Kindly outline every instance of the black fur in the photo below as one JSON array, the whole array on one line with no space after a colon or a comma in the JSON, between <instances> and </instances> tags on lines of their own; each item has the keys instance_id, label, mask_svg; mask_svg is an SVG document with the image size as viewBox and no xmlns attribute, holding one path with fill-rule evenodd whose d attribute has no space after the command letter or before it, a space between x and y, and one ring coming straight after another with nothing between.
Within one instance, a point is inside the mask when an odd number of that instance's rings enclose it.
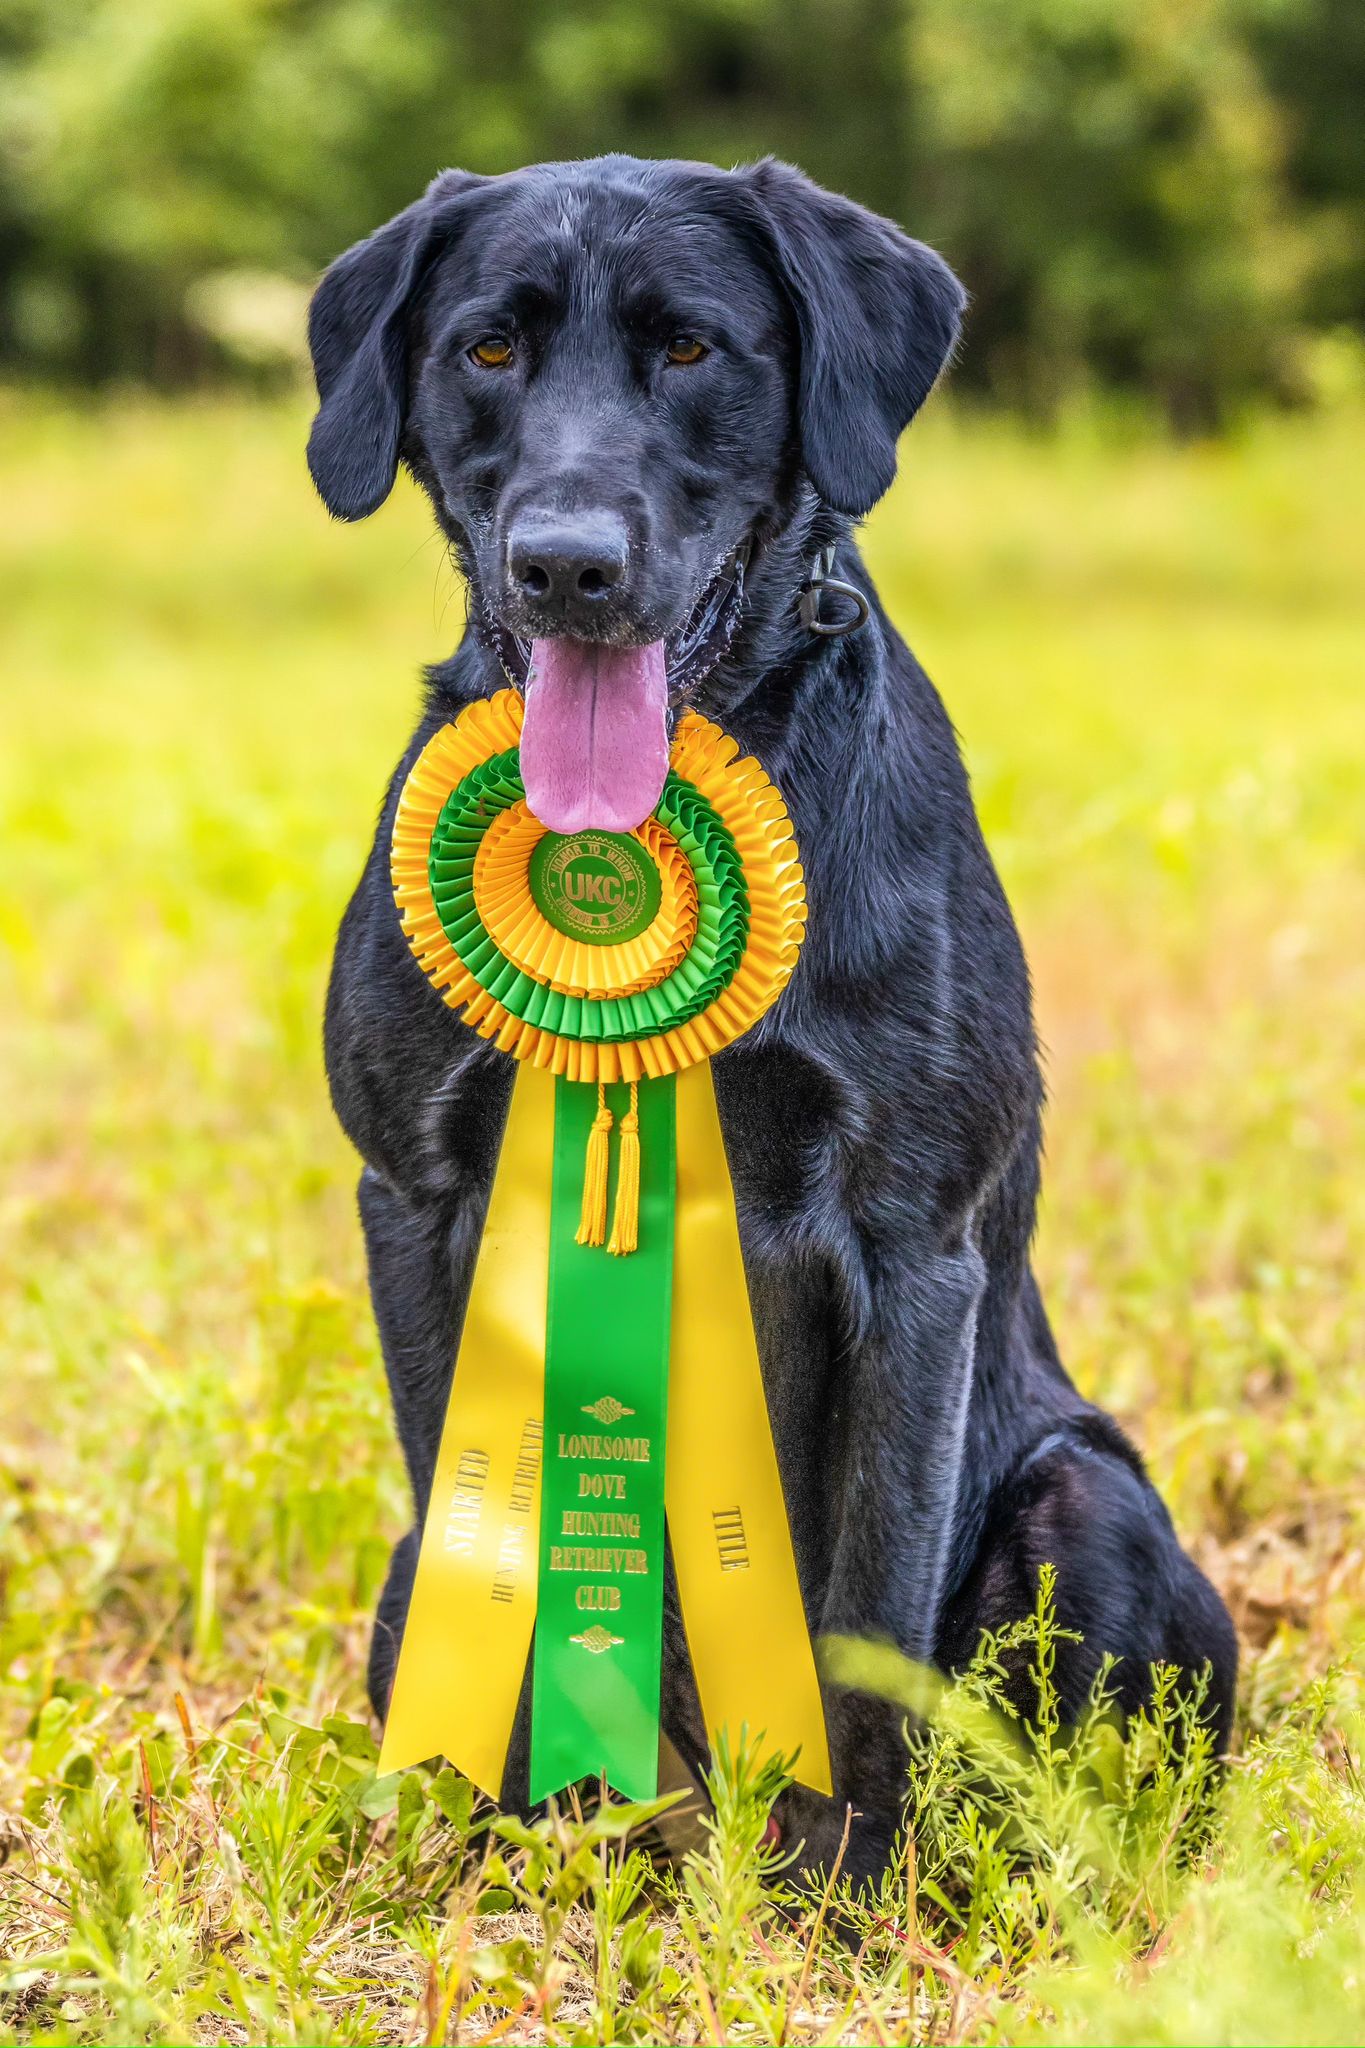
<instances>
[{"instance_id":1,"label":"black fur","mask_svg":"<svg viewBox=\"0 0 1365 2048\"><path fill-rule=\"evenodd\" d=\"M508 537L520 516L624 522L630 571L601 601L561 616L557 629L620 641L679 635L718 563L753 543L741 630L694 700L762 761L790 805L808 875L810 931L793 983L763 1023L714 1063L769 1403L811 1629L875 1635L951 1670L970 1656L980 1633L1028 1610L1042 1561L1058 1566L1060 1616L1086 1636L1059 1666L1065 1707L1075 1711L1102 1652L1118 1654L1124 1706L1143 1699L1153 1658L1212 1668L1212 1715L1228 1737L1236 1643L1219 1599L1183 1553L1138 1458L1116 1427L1078 1396L1060 1364L1029 1265L1039 1175L1041 1094L1027 972L1014 924L980 834L955 738L935 691L870 592L870 623L848 640L816 641L799 627L795 598L814 547L834 543L839 575L869 588L849 527L890 484L897 441L953 348L964 295L941 259L891 226L773 162L740 171L610 158L483 179L447 172L420 202L336 263L319 288L310 325L322 402L309 449L314 479L336 515L357 518L383 501L401 458L423 485L469 579L475 621L526 634L548 623L507 572ZM386 872L396 791L432 730L503 680L477 631L430 675L427 710L386 796L373 854L341 928L327 1011L327 1058L338 1114L366 1161L360 1195L374 1301L419 1524L425 1512L466 1297L512 1079L510 1065L463 1026L426 982L403 939ZM833 1805L795 1794L791 1819L817 1861L837 1840L845 1801L857 1809L850 1869L875 1872L894 1833L905 1769L899 1710L832 1687L826 1695L837 1789ZM706 1747L670 1579L665 1643L664 1724L683 1757L699 1765ZM416 1556L411 1534L397 1547L373 1645L371 1695L383 1713ZM516 344L508 368L481 369L468 350L490 332ZM695 367L666 362L667 339L682 332L711 344ZM504 1796L525 1799L525 1697Z\"/></svg>"}]
</instances>

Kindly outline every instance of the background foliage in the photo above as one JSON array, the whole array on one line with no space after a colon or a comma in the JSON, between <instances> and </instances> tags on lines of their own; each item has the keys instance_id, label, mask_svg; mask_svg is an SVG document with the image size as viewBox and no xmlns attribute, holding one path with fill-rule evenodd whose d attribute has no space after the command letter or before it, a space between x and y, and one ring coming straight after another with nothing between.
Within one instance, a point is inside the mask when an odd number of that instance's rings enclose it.
<instances>
[{"instance_id":1,"label":"background foliage","mask_svg":"<svg viewBox=\"0 0 1365 2048\"><path fill-rule=\"evenodd\" d=\"M418 194L435 168L452 162L490 173L533 159L620 149L736 161L774 150L942 245L975 298L964 379L1011 403L1046 412L1093 383L1137 393L1185 428L1223 420L1257 394L1300 399L1340 372L1340 332L1365 318L1365 16L1357 0L650 0L63 0L0 0L0 362L91 384L129 376L165 385L278 360L297 339L297 293L335 253Z\"/></svg>"}]
</instances>

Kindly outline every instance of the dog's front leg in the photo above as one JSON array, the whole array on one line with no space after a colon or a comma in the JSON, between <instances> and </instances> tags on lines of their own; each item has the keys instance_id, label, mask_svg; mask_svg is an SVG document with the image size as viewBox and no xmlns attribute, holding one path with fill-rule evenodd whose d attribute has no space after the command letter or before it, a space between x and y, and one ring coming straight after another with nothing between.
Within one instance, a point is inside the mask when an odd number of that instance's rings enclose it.
<instances>
[{"instance_id":1,"label":"dog's front leg","mask_svg":"<svg viewBox=\"0 0 1365 2048\"><path fill-rule=\"evenodd\" d=\"M956 1517L974 1365L977 1321L986 1282L985 1262L969 1237L911 1258L900 1246L892 1257L868 1257L866 1323L846 1360L836 1412L842 1446L839 1482L830 1497L833 1549L818 1625L820 1633L892 1644L910 1659L931 1662ZM791 1821L805 1839L810 1863L829 1865L850 1807L853 1815L843 1869L854 1880L877 1877L891 1849L902 1811L907 1767L903 1707L840 1685L825 1686L835 1796L832 1812L802 1797Z\"/></svg>"},{"instance_id":2,"label":"dog's front leg","mask_svg":"<svg viewBox=\"0 0 1365 2048\"><path fill-rule=\"evenodd\" d=\"M845 1473L837 1508L839 1518L821 1618L823 1632L877 1637L924 1663L931 1659L956 1511L975 1353L977 1317L986 1282L985 1264L975 1245L966 1239L952 1249L869 1261L869 1327L847 1363L844 1408Z\"/></svg>"}]
</instances>

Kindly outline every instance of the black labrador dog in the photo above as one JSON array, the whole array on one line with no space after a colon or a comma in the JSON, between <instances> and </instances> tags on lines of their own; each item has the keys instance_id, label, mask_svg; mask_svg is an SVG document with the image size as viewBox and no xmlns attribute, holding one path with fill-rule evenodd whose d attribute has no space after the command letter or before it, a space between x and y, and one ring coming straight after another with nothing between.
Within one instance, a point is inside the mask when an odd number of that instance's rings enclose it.
<instances>
[{"instance_id":1,"label":"black labrador dog","mask_svg":"<svg viewBox=\"0 0 1365 2048\"><path fill-rule=\"evenodd\" d=\"M394 802L414 757L439 725L526 671L528 642L601 653L594 714L560 752L570 800L616 775L630 800L635 743L651 736L632 653L662 642L668 716L693 703L760 759L789 804L808 878L810 930L792 985L761 1023L714 1064L766 1387L810 1628L881 1639L949 1672L1033 1603L1040 1564L1057 1566L1059 1618L1084 1637L1057 1660L1064 1709L1077 1711L1102 1654L1115 1653L1120 1707L1138 1708L1155 1659L1211 1673L1208 1710L1221 1746L1229 1735L1236 1641L1219 1597L1183 1552L1138 1456L1114 1423L1079 1396L1062 1367L1029 1262L1039 1182L1041 1088L1026 965L942 702L870 590L851 532L892 482L898 441L954 349L965 295L943 260L894 226L773 161L734 170L615 156L488 177L446 171L424 197L334 263L317 290L309 325L320 403L309 446L310 471L330 512L353 521L381 505L402 461L424 489L469 586L471 626L453 656L430 671L426 711L389 788L371 858L341 927L327 1009L325 1048L337 1112L365 1162L359 1191L372 1291L418 1523L398 1544L380 1604L369 1675L375 1711L385 1711L512 1071L442 1004L407 948L387 875ZM848 1870L870 1875L885 1861L899 1818L906 1763L899 1707L831 1685L826 1692L836 1799L793 1792L783 1826L818 1864L855 1808ZM664 1724L694 1770L708 1753L671 1575L665 1595ZM527 1699L524 1691L503 1797L525 1801Z\"/></svg>"}]
</instances>

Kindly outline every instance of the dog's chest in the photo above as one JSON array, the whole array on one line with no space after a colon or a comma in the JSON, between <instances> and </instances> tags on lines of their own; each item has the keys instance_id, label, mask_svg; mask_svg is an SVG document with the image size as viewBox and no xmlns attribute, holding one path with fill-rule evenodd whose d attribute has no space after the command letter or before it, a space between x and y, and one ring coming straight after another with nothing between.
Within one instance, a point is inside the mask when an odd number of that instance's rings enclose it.
<instances>
[{"instance_id":1,"label":"dog's chest","mask_svg":"<svg viewBox=\"0 0 1365 2048\"><path fill-rule=\"evenodd\" d=\"M858 1153L857 1118L845 1088L817 1060L789 1046L737 1047L711 1064L731 1180L746 1256L762 1264L811 1254L842 1233L837 1215L843 1186ZM486 1196L496 1169L498 1142L515 1081L515 1064L472 1045L468 1055L453 1061L417 1116L423 1180L429 1189Z\"/></svg>"},{"instance_id":2,"label":"dog's chest","mask_svg":"<svg viewBox=\"0 0 1365 2048\"><path fill-rule=\"evenodd\" d=\"M779 1044L736 1048L713 1063L713 1075L737 1208L747 1245L757 1254L769 1248L792 1251L818 1242L841 1176L839 1163L853 1139L852 1120L841 1083L811 1057L789 1046Z\"/></svg>"}]
</instances>

